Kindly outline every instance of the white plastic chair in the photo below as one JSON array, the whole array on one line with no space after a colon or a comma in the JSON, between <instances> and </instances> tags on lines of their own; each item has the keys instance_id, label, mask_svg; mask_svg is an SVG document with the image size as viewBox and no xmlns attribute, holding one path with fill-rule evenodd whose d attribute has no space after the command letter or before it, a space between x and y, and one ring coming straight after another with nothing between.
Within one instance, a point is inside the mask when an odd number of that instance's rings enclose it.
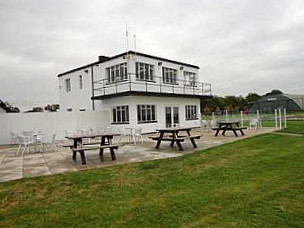
<instances>
[{"instance_id":1,"label":"white plastic chair","mask_svg":"<svg viewBox=\"0 0 304 228\"><path fill-rule=\"evenodd\" d=\"M32 136L18 136L19 140L19 147L16 155L20 155L20 151L22 156L23 155L24 155L26 149L27 149L29 154L30 152L30 146L34 144ZM23 147L23 149L21 148ZM22 149L22 152L21 150Z\"/></svg>"},{"instance_id":2,"label":"white plastic chair","mask_svg":"<svg viewBox=\"0 0 304 228\"><path fill-rule=\"evenodd\" d=\"M11 135L10 144L15 144L19 143L19 140L18 135L13 132L11 132L10 135Z\"/></svg>"},{"instance_id":3,"label":"white plastic chair","mask_svg":"<svg viewBox=\"0 0 304 228\"><path fill-rule=\"evenodd\" d=\"M208 129L208 124L207 120L201 120L200 123L201 130L204 131L204 130Z\"/></svg>"},{"instance_id":4,"label":"white plastic chair","mask_svg":"<svg viewBox=\"0 0 304 228\"><path fill-rule=\"evenodd\" d=\"M254 118L256 119L251 119L249 123L249 129L255 128L254 129L256 130L260 128L262 128L262 124L260 120L261 119Z\"/></svg>"},{"instance_id":5,"label":"white plastic chair","mask_svg":"<svg viewBox=\"0 0 304 228\"><path fill-rule=\"evenodd\" d=\"M54 132L51 137L51 146L56 149L55 150L55 151L59 150L57 148L56 139L56 135Z\"/></svg>"},{"instance_id":6,"label":"white plastic chair","mask_svg":"<svg viewBox=\"0 0 304 228\"><path fill-rule=\"evenodd\" d=\"M217 124L217 120L211 120L210 123L211 128L216 128L218 123Z\"/></svg>"},{"instance_id":7,"label":"white plastic chair","mask_svg":"<svg viewBox=\"0 0 304 228\"><path fill-rule=\"evenodd\" d=\"M41 131L36 131L38 132L33 132L32 135L32 139L33 145L35 145L37 151L38 148L39 152L43 152L44 150L44 137Z\"/></svg>"},{"instance_id":8,"label":"white plastic chair","mask_svg":"<svg viewBox=\"0 0 304 228\"><path fill-rule=\"evenodd\" d=\"M133 139L135 146L137 142L138 141L140 140L143 145L143 140L144 142L142 134L142 128L134 128L132 134Z\"/></svg>"}]
</instances>

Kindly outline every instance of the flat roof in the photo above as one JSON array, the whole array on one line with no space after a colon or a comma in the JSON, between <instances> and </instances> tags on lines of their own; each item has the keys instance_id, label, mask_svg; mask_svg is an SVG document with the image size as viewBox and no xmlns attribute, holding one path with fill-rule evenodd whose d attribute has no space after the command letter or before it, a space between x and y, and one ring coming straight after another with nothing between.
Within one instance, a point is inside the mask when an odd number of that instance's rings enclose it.
<instances>
[{"instance_id":1,"label":"flat roof","mask_svg":"<svg viewBox=\"0 0 304 228\"><path fill-rule=\"evenodd\" d=\"M100 61L94 62L87 65L76 68L73 69L60 74L58 74L58 77L62 76L66 74L70 73L87 68L94 65L109 61L113 59L121 57L125 55L130 54L141 56L158 60L163 61L171 62L172 63L190 67L199 69L199 67L198 66L182 62L172 60L164 58L146 54L138 52L130 51L128 51L108 58L104 57L104 59Z\"/></svg>"}]
</instances>

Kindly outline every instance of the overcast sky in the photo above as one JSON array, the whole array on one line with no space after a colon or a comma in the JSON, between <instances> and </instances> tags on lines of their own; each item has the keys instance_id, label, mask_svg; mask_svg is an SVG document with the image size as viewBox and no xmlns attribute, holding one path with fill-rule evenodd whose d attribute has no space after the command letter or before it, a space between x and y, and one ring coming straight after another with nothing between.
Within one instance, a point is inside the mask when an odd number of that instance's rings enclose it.
<instances>
[{"instance_id":1,"label":"overcast sky","mask_svg":"<svg viewBox=\"0 0 304 228\"><path fill-rule=\"evenodd\" d=\"M125 25L128 24L130 36L137 35L137 51L201 66L200 73L203 81L212 83L213 95L245 95L250 92L265 93L273 89L279 89L287 93L304 94L304 0L193 0L175 1L167 0L161 1L127 0L92 0L88 1L78 0L0 0L0 19L1 23L0 48L0 99L7 101L20 107L42 106L58 102L57 74L95 61L99 55L112 56L126 51Z\"/></svg>"}]
</instances>

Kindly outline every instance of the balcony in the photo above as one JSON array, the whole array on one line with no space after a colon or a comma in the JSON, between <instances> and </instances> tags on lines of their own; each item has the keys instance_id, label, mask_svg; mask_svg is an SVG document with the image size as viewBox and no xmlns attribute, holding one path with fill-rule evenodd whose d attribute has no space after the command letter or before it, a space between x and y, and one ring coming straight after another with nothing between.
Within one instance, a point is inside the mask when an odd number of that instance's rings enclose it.
<instances>
[{"instance_id":1,"label":"balcony","mask_svg":"<svg viewBox=\"0 0 304 228\"><path fill-rule=\"evenodd\" d=\"M172 96L189 97L195 97L199 98L204 97L211 97L211 84L198 82L193 83L189 84L183 80L176 80L172 83L168 83L164 82L162 77L156 76L153 77L153 80L143 80L136 78L136 74L129 74L126 76L124 76L112 83L109 83L107 79L98 80L93 82L93 88L94 94L92 99L103 99L120 96L130 95L134 94L143 95Z\"/></svg>"}]
</instances>

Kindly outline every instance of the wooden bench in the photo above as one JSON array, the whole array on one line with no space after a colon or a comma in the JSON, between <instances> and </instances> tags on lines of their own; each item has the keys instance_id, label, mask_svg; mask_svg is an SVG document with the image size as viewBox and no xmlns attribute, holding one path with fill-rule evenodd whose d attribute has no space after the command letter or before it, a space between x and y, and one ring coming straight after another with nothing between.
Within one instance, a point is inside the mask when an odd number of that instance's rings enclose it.
<instances>
[{"instance_id":1,"label":"wooden bench","mask_svg":"<svg viewBox=\"0 0 304 228\"><path fill-rule=\"evenodd\" d=\"M160 140L165 141L181 141L181 142L185 140L182 138L178 138L172 139L174 138L170 136L166 136L164 137ZM160 136L150 136L149 138L153 140L157 140L156 141L160 139Z\"/></svg>"},{"instance_id":2,"label":"wooden bench","mask_svg":"<svg viewBox=\"0 0 304 228\"><path fill-rule=\"evenodd\" d=\"M190 139L191 142L194 148L197 148L197 143L196 145L195 139L200 139L201 136L199 135L191 135L189 136L179 136L176 138L171 137L173 136L165 136L160 140L163 141L169 141L171 142L170 146L173 147L174 143L175 142L179 143L184 141L186 139ZM150 136L149 138L153 140L154 140L158 141L160 138L160 136Z\"/></svg>"},{"instance_id":3,"label":"wooden bench","mask_svg":"<svg viewBox=\"0 0 304 228\"><path fill-rule=\"evenodd\" d=\"M92 142L90 143L83 143L84 146L91 145L97 145L101 143L99 142ZM62 145L62 147L67 147L71 148L75 146L71 144L66 144L68 145Z\"/></svg>"},{"instance_id":4,"label":"wooden bench","mask_svg":"<svg viewBox=\"0 0 304 228\"><path fill-rule=\"evenodd\" d=\"M114 144L108 144L110 145L94 146L95 147L89 146L77 148L73 148L73 146L72 145L71 149L73 152L73 160L76 161L76 152L79 152L81 157L82 163L82 165L86 165L85 152L85 151L90 150L95 150L99 149L100 160L103 161L104 161L103 152L103 150L108 148L110 149L111 157L113 161L116 160L115 151L113 150L117 150L119 146ZM92 145L91 143L90 145Z\"/></svg>"},{"instance_id":5,"label":"wooden bench","mask_svg":"<svg viewBox=\"0 0 304 228\"><path fill-rule=\"evenodd\" d=\"M217 136L220 130L224 131L222 133L223 136L225 136L225 132L228 131L233 131L234 134L237 138L238 134L237 136L237 131L241 131L239 132L243 135L245 135L243 131L244 130L248 128L246 127L232 127L234 128L228 127L229 128L225 127L221 128L217 127L211 129L217 132L216 133L215 136Z\"/></svg>"}]
</instances>

